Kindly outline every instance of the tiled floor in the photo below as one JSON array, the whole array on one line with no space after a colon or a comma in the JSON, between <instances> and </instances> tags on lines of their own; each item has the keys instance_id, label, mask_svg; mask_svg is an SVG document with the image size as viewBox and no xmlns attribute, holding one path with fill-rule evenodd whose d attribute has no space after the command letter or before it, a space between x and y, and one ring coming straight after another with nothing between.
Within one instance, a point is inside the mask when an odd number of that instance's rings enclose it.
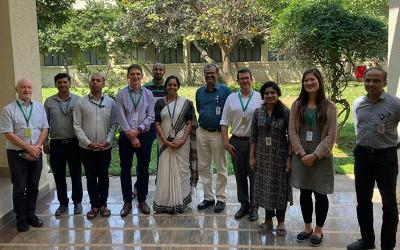
<instances>
[{"instance_id":1,"label":"tiled floor","mask_svg":"<svg viewBox=\"0 0 400 250\"><path fill-rule=\"evenodd\" d=\"M233 178L229 177L227 209L219 214L214 214L211 208L203 212L196 210L196 205L202 198L201 183L193 195L195 202L191 202L191 207L183 214L176 215L152 214L148 216L140 214L136 208L136 202L132 215L122 218L118 215L123 203L122 202L119 178L111 177L110 184L109 207L112 212L111 217L107 218L98 217L93 220L87 220L85 214L73 215L73 208L71 203L69 213L57 218L53 214L59 205L54 192L49 194L39 201L37 212L44 222L44 226L40 228L31 228L28 232L18 233L13 222L0 230L0 249L311 249L309 242L298 243L295 239L297 233L301 231L303 226L299 202L299 192L294 189L294 205L287 210L286 223L289 233L284 237L277 237L274 232L266 235L257 233L258 222L250 222L245 218L238 221L233 218L234 214L239 206L236 197L236 186ZM352 176L338 175L335 180L336 193L329 196L330 208L327 220L324 229L324 242L319 249L344 249L349 242L359 238L359 230L357 222L355 207L355 197ZM379 236L381 220L381 207L379 195L375 192L374 201L375 224L377 235L377 246L379 246ZM154 180L152 177L148 201L150 205L154 194ZM83 203L84 211L88 210L90 206L87 193L85 191ZM260 221L264 219L264 211L260 210ZM398 242L400 238L398 233Z\"/></svg>"}]
</instances>

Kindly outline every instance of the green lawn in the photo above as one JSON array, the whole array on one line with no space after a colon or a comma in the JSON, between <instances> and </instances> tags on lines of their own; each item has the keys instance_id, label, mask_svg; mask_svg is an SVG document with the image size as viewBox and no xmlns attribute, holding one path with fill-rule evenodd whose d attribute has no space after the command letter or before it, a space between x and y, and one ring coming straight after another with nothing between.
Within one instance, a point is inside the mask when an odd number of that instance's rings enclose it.
<instances>
[{"instance_id":1,"label":"green lawn","mask_svg":"<svg viewBox=\"0 0 400 250\"><path fill-rule=\"evenodd\" d=\"M353 173L353 164L354 160L352 150L354 146L355 140L354 126L352 120L352 113L347 121L338 138L337 143L334 148L334 161L336 169L336 173ZM300 90L300 84L281 84L282 94L281 100L289 107L296 98ZM354 82L350 84L345 93L345 97L349 102L351 104L355 98L366 93L362 84ZM111 175L120 175L118 147L115 141L112 152L112 162L109 171ZM184 96L194 101L197 87L189 86L184 86L179 91L179 95ZM157 161L156 156L157 148L154 142L152 150L152 157L149 170L151 174L156 174L156 167ZM42 93L44 99L51 95L55 94L58 91L54 88L43 88ZM73 88L71 91L81 96L89 92L87 88ZM233 170L230 158L229 160L228 170L229 174L233 174ZM116 92L120 88L114 88L108 91ZM132 168L132 174L136 176L135 168ZM136 164L136 157L134 161L134 167Z\"/></svg>"}]
</instances>

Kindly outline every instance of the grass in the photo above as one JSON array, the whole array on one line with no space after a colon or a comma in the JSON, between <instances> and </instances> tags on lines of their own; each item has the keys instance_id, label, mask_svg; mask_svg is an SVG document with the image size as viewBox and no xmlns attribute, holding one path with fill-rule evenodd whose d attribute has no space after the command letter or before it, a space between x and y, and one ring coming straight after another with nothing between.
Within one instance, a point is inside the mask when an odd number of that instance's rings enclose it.
<instances>
[{"instance_id":1,"label":"grass","mask_svg":"<svg viewBox=\"0 0 400 250\"><path fill-rule=\"evenodd\" d=\"M347 121L338 138L337 143L333 150L335 169L336 173L341 174L354 172L353 166L354 160L352 150L355 144L355 134L354 125L352 120L352 116L351 112L349 118ZM282 94L281 100L289 107L297 97L300 90L300 84L281 84ZM356 97L366 94L362 84L354 82L349 85L344 94L345 98L349 101L350 105ZM111 165L109 171L110 175L120 176L120 173L118 147L115 140L113 147ZM195 100L195 92L198 87L190 86L183 86L179 91L179 95L184 96L193 101ZM153 142L152 152L152 156L149 168L150 174L156 174L157 156L157 144ZM57 92L56 88L42 88L42 94L44 99ZM81 95L88 93L88 88L73 88L71 92ZM228 173L233 175L233 169L230 157L228 157ZM109 90L115 94L120 87ZM132 174L136 176L135 167L132 167ZM136 158L135 156L133 166L136 166ZM115 138L118 138L118 133Z\"/></svg>"}]
</instances>

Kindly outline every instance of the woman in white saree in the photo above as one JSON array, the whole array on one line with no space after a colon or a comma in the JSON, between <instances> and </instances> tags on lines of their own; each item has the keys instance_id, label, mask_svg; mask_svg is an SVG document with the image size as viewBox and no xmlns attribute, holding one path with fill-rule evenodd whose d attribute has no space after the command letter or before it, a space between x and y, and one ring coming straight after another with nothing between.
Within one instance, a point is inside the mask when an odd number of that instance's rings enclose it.
<instances>
[{"instance_id":1,"label":"woman in white saree","mask_svg":"<svg viewBox=\"0 0 400 250\"><path fill-rule=\"evenodd\" d=\"M178 212L183 214L184 210L191 201L191 177L193 177L191 165L191 150L190 135L192 127L192 120L195 119L194 111L192 102L182 97L178 96L177 92L180 86L179 79L175 76L169 76L165 82L165 87L167 96L157 101L155 107L155 126L158 135L159 151L159 161L153 209L157 213L167 213L174 214Z\"/></svg>"}]
</instances>

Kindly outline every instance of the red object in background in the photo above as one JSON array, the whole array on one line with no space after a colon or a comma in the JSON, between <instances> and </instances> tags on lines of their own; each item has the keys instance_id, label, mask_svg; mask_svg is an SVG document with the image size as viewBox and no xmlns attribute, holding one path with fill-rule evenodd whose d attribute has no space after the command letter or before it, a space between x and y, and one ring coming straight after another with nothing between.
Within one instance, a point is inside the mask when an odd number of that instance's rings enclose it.
<instances>
[{"instance_id":1,"label":"red object in background","mask_svg":"<svg viewBox=\"0 0 400 250\"><path fill-rule=\"evenodd\" d=\"M356 66L356 68L355 75L356 79L362 79L367 67L365 66Z\"/></svg>"}]
</instances>

